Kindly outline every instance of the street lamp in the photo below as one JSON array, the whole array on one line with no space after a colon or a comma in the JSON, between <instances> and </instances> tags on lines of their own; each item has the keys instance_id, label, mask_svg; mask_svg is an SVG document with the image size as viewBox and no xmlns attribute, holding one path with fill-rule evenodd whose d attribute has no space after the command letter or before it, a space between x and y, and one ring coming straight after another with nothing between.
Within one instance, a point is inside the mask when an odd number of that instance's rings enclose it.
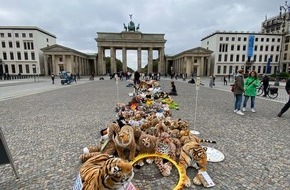
<instances>
[{"instance_id":1,"label":"street lamp","mask_svg":"<svg viewBox=\"0 0 290 190\"><path fill-rule=\"evenodd\" d=\"M279 60L277 69L276 74L276 79L274 84L275 86L279 86L280 76L281 65L282 59L282 53L283 49L282 48L284 41L285 33L285 29L286 15L288 14L286 14L288 11L288 7L287 2L286 0L285 5L280 5L280 14L279 18L281 22L282 20L281 26L282 24L282 36L280 45Z\"/></svg>"},{"instance_id":2,"label":"street lamp","mask_svg":"<svg viewBox=\"0 0 290 190\"><path fill-rule=\"evenodd\" d=\"M36 69L36 65L34 64L32 64L34 76L34 82L36 82L36 75L35 77Z\"/></svg>"}]
</instances>

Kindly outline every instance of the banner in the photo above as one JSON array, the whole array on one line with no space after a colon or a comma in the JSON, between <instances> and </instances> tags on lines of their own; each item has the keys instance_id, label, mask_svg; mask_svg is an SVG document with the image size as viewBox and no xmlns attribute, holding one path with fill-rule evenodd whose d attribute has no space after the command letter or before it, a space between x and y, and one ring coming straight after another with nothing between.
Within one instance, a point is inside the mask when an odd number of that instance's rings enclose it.
<instances>
[{"instance_id":1,"label":"banner","mask_svg":"<svg viewBox=\"0 0 290 190\"><path fill-rule=\"evenodd\" d=\"M266 74L271 73L271 68L272 56L268 58L267 66L266 73Z\"/></svg>"},{"instance_id":2,"label":"banner","mask_svg":"<svg viewBox=\"0 0 290 190\"><path fill-rule=\"evenodd\" d=\"M248 42L248 50L247 55L248 57L252 57L254 53L254 46L255 36L253 35L249 35Z\"/></svg>"}]
</instances>

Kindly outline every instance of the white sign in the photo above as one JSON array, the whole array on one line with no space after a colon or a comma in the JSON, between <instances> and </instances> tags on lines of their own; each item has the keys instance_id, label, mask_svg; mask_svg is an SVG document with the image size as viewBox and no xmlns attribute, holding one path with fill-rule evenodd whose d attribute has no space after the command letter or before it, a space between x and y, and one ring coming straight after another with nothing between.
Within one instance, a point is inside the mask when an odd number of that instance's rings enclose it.
<instances>
[{"instance_id":1,"label":"white sign","mask_svg":"<svg viewBox=\"0 0 290 190\"><path fill-rule=\"evenodd\" d=\"M200 86L200 77L197 77L196 80L196 90L199 90Z\"/></svg>"},{"instance_id":2,"label":"white sign","mask_svg":"<svg viewBox=\"0 0 290 190\"><path fill-rule=\"evenodd\" d=\"M77 177L74 185L73 190L82 190L83 187L81 178L80 173L79 173Z\"/></svg>"}]
</instances>

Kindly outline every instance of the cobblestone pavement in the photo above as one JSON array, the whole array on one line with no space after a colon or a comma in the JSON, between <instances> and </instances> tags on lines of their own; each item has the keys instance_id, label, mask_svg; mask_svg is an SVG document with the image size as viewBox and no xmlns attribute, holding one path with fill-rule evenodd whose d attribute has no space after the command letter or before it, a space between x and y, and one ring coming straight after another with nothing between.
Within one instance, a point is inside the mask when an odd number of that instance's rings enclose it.
<instances>
[{"instance_id":1,"label":"cobblestone pavement","mask_svg":"<svg viewBox=\"0 0 290 190\"><path fill-rule=\"evenodd\" d=\"M97 144L99 139L99 129L104 128L107 123L116 119L113 107L118 99L122 102L128 102L131 98L127 95L133 89L126 87L126 81L120 81L117 90L115 81L106 79L102 81L96 80L64 86L58 84L53 87L49 78L40 82L41 86L47 88L44 92L37 91L37 85L24 83L20 85L1 83L0 88L1 127L14 160L21 179L16 179L9 164L0 166L0 190L23 189L72 189L80 164L78 158L85 146ZM178 80L176 84L179 95L173 98L180 106L180 110L173 111L173 118L181 118L189 121L191 129L199 131L202 138L216 140L218 144L208 144L224 153L226 159L222 162L208 164L208 173L217 185L211 189L270 189L285 190L290 188L290 163L289 159L290 151L290 130L289 126L290 116L290 111L286 112L282 118L275 117L284 104L263 98L256 98L256 113L245 112L245 116L240 116L233 113L233 105L234 101L232 93L227 90L228 86L223 89L218 81L215 88L201 87L198 92L197 103L195 105L196 95L195 85ZM178 175L175 169L170 177L163 178L153 165L146 165L140 170L135 170L134 184L141 189L172 189L178 180ZM167 79L160 82L165 91L170 89L170 83ZM14 91L23 95L7 98L3 94ZM192 179L196 174L195 169L189 168L188 174ZM193 185L190 189L204 189L206 188ZM24 92L27 88L33 90Z\"/></svg>"}]
</instances>

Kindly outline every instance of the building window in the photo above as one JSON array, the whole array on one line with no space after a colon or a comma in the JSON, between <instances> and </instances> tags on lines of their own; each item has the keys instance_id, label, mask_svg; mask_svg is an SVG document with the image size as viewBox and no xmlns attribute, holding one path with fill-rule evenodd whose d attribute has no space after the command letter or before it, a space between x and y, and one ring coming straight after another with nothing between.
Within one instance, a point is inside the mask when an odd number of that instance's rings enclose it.
<instances>
[{"instance_id":1,"label":"building window","mask_svg":"<svg viewBox=\"0 0 290 190\"><path fill-rule=\"evenodd\" d=\"M19 69L19 73L23 73L22 65L18 65Z\"/></svg>"},{"instance_id":2,"label":"building window","mask_svg":"<svg viewBox=\"0 0 290 190\"><path fill-rule=\"evenodd\" d=\"M243 45L243 51L246 51L246 45Z\"/></svg>"},{"instance_id":3,"label":"building window","mask_svg":"<svg viewBox=\"0 0 290 190\"><path fill-rule=\"evenodd\" d=\"M29 37L32 38L33 38L33 33L29 33Z\"/></svg>"},{"instance_id":4,"label":"building window","mask_svg":"<svg viewBox=\"0 0 290 190\"><path fill-rule=\"evenodd\" d=\"M223 41L223 37L220 37L220 41Z\"/></svg>"},{"instance_id":5,"label":"building window","mask_svg":"<svg viewBox=\"0 0 290 190\"><path fill-rule=\"evenodd\" d=\"M34 60L35 60L35 53L33 52L31 52L31 59Z\"/></svg>"},{"instance_id":6,"label":"building window","mask_svg":"<svg viewBox=\"0 0 290 190\"><path fill-rule=\"evenodd\" d=\"M30 43L29 42L25 43L27 44L27 49L30 50Z\"/></svg>"},{"instance_id":7,"label":"building window","mask_svg":"<svg viewBox=\"0 0 290 190\"><path fill-rule=\"evenodd\" d=\"M283 60L286 60L287 58L287 53L284 53Z\"/></svg>"},{"instance_id":8,"label":"building window","mask_svg":"<svg viewBox=\"0 0 290 190\"><path fill-rule=\"evenodd\" d=\"M265 47L265 51L268 51L268 47L269 48L267 44Z\"/></svg>"},{"instance_id":9,"label":"building window","mask_svg":"<svg viewBox=\"0 0 290 190\"><path fill-rule=\"evenodd\" d=\"M232 41L235 41L235 37L232 37Z\"/></svg>"},{"instance_id":10,"label":"building window","mask_svg":"<svg viewBox=\"0 0 290 190\"><path fill-rule=\"evenodd\" d=\"M218 74L222 73L221 72L221 66L218 66L217 71Z\"/></svg>"},{"instance_id":11,"label":"building window","mask_svg":"<svg viewBox=\"0 0 290 190\"><path fill-rule=\"evenodd\" d=\"M261 44L260 49L260 51L263 51L263 46Z\"/></svg>"},{"instance_id":12,"label":"building window","mask_svg":"<svg viewBox=\"0 0 290 190\"><path fill-rule=\"evenodd\" d=\"M209 41L207 41L207 45L209 45Z\"/></svg>"},{"instance_id":13,"label":"building window","mask_svg":"<svg viewBox=\"0 0 290 190\"><path fill-rule=\"evenodd\" d=\"M231 51L234 51L234 45L231 45Z\"/></svg>"},{"instance_id":14,"label":"building window","mask_svg":"<svg viewBox=\"0 0 290 190\"><path fill-rule=\"evenodd\" d=\"M259 55L259 62L262 62L262 55Z\"/></svg>"},{"instance_id":15,"label":"building window","mask_svg":"<svg viewBox=\"0 0 290 190\"><path fill-rule=\"evenodd\" d=\"M269 42L269 38L266 38L266 42Z\"/></svg>"},{"instance_id":16,"label":"building window","mask_svg":"<svg viewBox=\"0 0 290 190\"><path fill-rule=\"evenodd\" d=\"M29 65L27 64L25 65L26 69L26 73L30 73Z\"/></svg>"},{"instance_id":17,"label":"building window","mask_svg":"<svg viewBox=\"0 0 290 190\"><path fill-rule=\"evenodd\" d=\"M221 62L222 58L222 54L219 54L218 57L218 61Z\"/></svg>"},{"instance_id":18,"label":"building window","mask_svg":"<svg viewBox=\"0 0 290 190\"><path fill-rule=\"evenodd\" d=\"M274 45L271 46L271 50L273 53L274 49Z\"/></svg>"},{"instance_id":19,"label":"building window","mask_svg":"<svg viewBox=\"0 0 290 190\"><path fill-rule=\"evenodd\" d=\"M34 45L32 41L31 44L31 49L34 50Z\"/></svg>"},{"instance_id":20,"label":"building window","mask_svg":"<svg viewBox=\"0 0 290 190\"><path fill-rule=\"evenodd\" d=\"M243 53L242 58L242 62L245 62L245 55Z\"/></svg>"},{"instance_id":21,"label":"building window","mask_svg":"<svg viewBox=\"0 0 290 190\"><path fill-rule=\"evenodd\" d=\"M25 38L26 36L26 34L24 33L22 33L22 37Z\"/></svg>"},{"instance_id":22,"label":"building window","mask_svg":"<svg viewBox=\"0 0 290 190\"><path fill-rule=\"evenodd\" d=\"M254 51L257 51L257 45L254 46Z\"/></svg>"},{"instance_id":23,"label":"building window","mask_svg":"<svg viewBox=\"0 0 290 190\"><path fill-rule=\"evenodd\" d=\"M226 41L229 41L229 37L226 37Z\"/></svg>"},{"instance_id":24,"label":"building window","mask_svg":"<svg viewBox=\"0 0 290 190\"><path fill-rule=\"evenodd\" d=\"M261 42L264 42L264 38L261 38Z\"/></svg>"},{"instance_id":25,"label":"building window","mask_svg":"<svg viewBox=\"0 0 290 190\"><path fill-rule=\"evenodd\" d=\"M254 55L253 62L256 62L257 55Z\"/></svg>"},{"instance_id":26,"label":"building window","mask_svg":"<svg viewBox=\"0 0 290 190\"><path fill-rule=\"evenodd\" d=\"M11 41L9 43L9 48L13 48L13 45Z\"/></svg>"},{"instance_id":27,"label":"building window","mask_svg":"<svg viewBox=\"0 0 290 190\"><path fill-rule=\"evenodd\" d=\"M266 73L266 66L263 66L263 73Z\"/></svg>"},{"instance_id":28,"label":"building window","mask_svg":"<svg viewBox=\"0 0 290 190\"><path fill-rule=\"evenodd\" d=\"M244 37L244 41L247 41L247 37Z\"/></svg>"},{"instance_id":29,"label":"building window","mask_svg":"<svg viewBox=\"0 0 290 190\"><path fill-rule=\"evenodd\" d=\"M277 42L280 42L281 39L279 38L278 37Z\"/></svg>"},{"instance_id":30,"label":"building window","mask_svg":"<svg viewBox=\"0 0 290 190\"><path fill-rule=\"evenodd\" d=\"M276 55L275 60L275 62L278 62L279 59L279 55Z\"/></svg>"},{"instance_id":31,"label":"building window","mask_svg":"<svg viewBox=\"0 0 290 190\"><path fill-rule=\"evenodd\" d=\"M227 66L224 66L223 69L223 74L226 74L227 68Z\"/></svg>"},{"instance_id":32,"label":"building window","mask_svg":"<svg viewBox=\"0 0 290 190\"><path fill-rule=\"evenodd\" d=\"M3 37L5 36L4 33L0 33L0 36Z\"/></svg>"},{"instance_id":33,"label":"building window","mask_svg":"<svg viewBox=\"0 0 290 190\"><path fill-rule=\"evenodd\" d=\"M15 66L14 64L11 65L12 71L12 73L16 73Z\"/></svg>"},{"instance_id":34,"label":"building window","mask_svg":"<svg viewBox=\"0 0 290 190\"><path fill-rule=\"evenodd\" d=\"M285 44L284 49L284 51L287 51L288 49L288 44Z\"/></svg>"},{"instance_id":35,"label":"building window","mask_svg":"<svg viewBox=\"0 0 290 190\"><path fill-rule=\"evenodd\" d=\"M7 60L7 56L6 52L3 52L3 60Z\"/></svg>"},{"instance_id":36,"label":"building window","mask_svg":"<svg viewBox=\"0 0 290 190\"><path fill-rule=\"evenodd\" d=\"M224 61L227 62L227 56L229 55L225 54L224 57Z\"/></svg>"},{"instance_id":37,"label":"building window","mask_svg":"<svg viewBox=\"0 0 290 190\"><path fill-rule=\"evenodd\" d=\"M258 66L258 71L256 72L261 73L261 66Z\"/></svg>"},{"instance_id":38,"label":"building window","mask_svg":"<svg viewBox=\"0 0 290 190\"><path fill-rule=\"evenodd\" d=\"M233 67L231 66L229 66L229 73L230 75L233 71L232 72Z\"/></svg>"},{"instance_id":39,"label":"building window","mask_svg":"<svg viewBox=\"0 0 290 190\"><path fill-rule=\"evenodd\" d=\"M6 46L5 41L2 41L2 48L5 48Z\"/></svg>"},{"instance_id":40,"label":"building window","mask_svg":"<svg viewBox=\"0 0 290 190\"><path fill-rule=\"evenodd\" d=\"M228 48L228 44L220 44L219 48L219 52L227 52Z\"/></svg>"},{"instance_id":41,"label":"building window","mask_svg":"<svg viewBox=\"0 0 290 190\"><path fill-rule=\"evenodd\" d=\"M233 59L234 55L232 53L230 56L230 62L233 62Z\"/></svg>"},{"instance_id":42,"label":"building window","mask_svg":"<svg viewBox=\"0 0 290 190\"><path fill-rule=\"evenodd\" d=\"M258 38L255 38L255 41L258 42Z\"/></svg>"},{"instance_id":43,"label":"building window","mask_svg":"<svg viewBox=\"0 0 290 190\"><path fill-rule=\"evenodd\" d=\"M49 42L49 39L47 37L46 41Z\"/></svg>"},{"instance_id":44,"label":"building window","mask_svg":"<svg viewBox=\"0 0 290 190\"><path fill-rule=\"evenodd\" d=\"M239 62L239 55L236 55L236 62Z\"/></svg>"},{"instance_id":45,"label":"building window","mask_svg":"<svg viewBox=\"0 0 290 190\"><path fill-rule=\"evenodd\" d=\"M280 49L280 46L278 45L276 48L277 53Z\"/></svg>"},{"instance_id":46,"label":"building window","mask_svg":"<svg viewBox=\"0 0 290 190\"><path fill-rule=\"evenodd\" d=\"M256 66L253 66L252 69L255 70L256 68Z\"/></svg>"},{"instance_id":47,"label":"building window","mask_svg":"<svg viewBox=\"0 0 290 190\"><path fill-rule=\"evenodd\" d=\"M275 42L275 38L272 38L272 42Z\"/></svg>"},{"instance_id":48,"label":"building window","mask_svg":"<svg viewBox=\"0 0 290 190\"><path fill-rule=\"evenodd\" d=\"M18 41L16 41L16 47L19 48L20 48L20 42Z\"/></svg>"},{"instance_id":49,"label":"building window","mask_svg":"<svg viewBox=\"0 0 290 190\"><path fill-rule=\"evenodd\" d=\"M21 60L21 52L17 52L17 59L20 60Z\"/></svg>"},{"instance_id":50,"label":"building window","mask_svg":"<svg viewBox=\"0 0 290 190\"><path fill-rule=\"evenodd\" d=\"M267 62L267 55L264 55L264 62Z\"/></svg>"},{"instance_id":51,"label":"building window","mask_svg":"<svg viewBox=\"0 0 290 190\"><path fill-rule=\"evenodd\" d=\"M13 60L14 60L14 56L13 52L10 52L10 59Z\"/></svg>"},{"instance_id":52,"label":"building window","mask_svg":"<svg viewBox=\"0 0 290 190\"><path fill-rule=\"evenodd\" d=\"M18 39L19 35L18 33L17 33L15 33L15 37L17 37Z\"/></svg>"},{"instance_id":53,"label":"building window","mask_svg":"<svg viewBox=\"0 0 290 190\"><path fill-rule=\"evenodd\" d=\"M27 49L26 42L23 42L24 47L25 51Z\"/></svg>"},{"instance_id":54,"label":"building window","mask_svg":"<svg viewBox=\"0 0 290 190\"><path fill-rule=\"evenodd\" d=\"M8 37L12 37L11 33L8 33Z\"/></svg>"},{"instance_id":55,"label":"building window","mask_svg":"<svg viewBox=\"0 0 290 190\"><path fill-rule=\"evenodd\" d=\"M237 45L237 51L240 51L240 45Z\"/></svg>"},{"instance_id":56,"label":"building window","mask_svg":"<svg viewBox=\"0 0 290 190\"><path fill-rule=\"evenodd\" d=\"M24 52L24 59L27 60L28 60L28 53L26 52Z\"/></svg>"}]
</instances>

